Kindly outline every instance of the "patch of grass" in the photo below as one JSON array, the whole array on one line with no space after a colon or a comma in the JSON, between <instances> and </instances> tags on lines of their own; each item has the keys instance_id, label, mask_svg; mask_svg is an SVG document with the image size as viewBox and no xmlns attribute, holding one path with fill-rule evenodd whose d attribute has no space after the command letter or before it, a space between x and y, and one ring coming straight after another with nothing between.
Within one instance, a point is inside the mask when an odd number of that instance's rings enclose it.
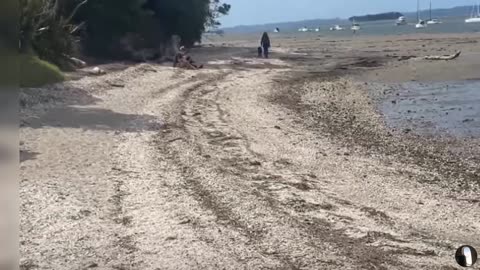
<instances>
[{"instance_id":1,"label":"patch of grass","mask_svg":"<svg viewBox=\"0 0 480 270\"><path fill-rule=\"evenodd\" d=\"M56 66L52 64L42 60L35 56L31 55L20 55L19 57L20 67L19 65L20 75L20 87L38 87L59 82L63 81L65 78L63 74L60 69Z\"/></svg>"}]
</instances>

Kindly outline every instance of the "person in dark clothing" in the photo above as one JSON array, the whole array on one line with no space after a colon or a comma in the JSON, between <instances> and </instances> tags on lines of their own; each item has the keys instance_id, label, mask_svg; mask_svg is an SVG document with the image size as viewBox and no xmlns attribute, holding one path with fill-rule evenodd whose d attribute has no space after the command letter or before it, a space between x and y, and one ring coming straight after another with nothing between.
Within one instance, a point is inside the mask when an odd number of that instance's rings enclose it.
<instances>
[{"instance_id":1,"label":"person in dark clothing","mask_svg":"<svg viewBox=\"0 0 480 270\"><path fill-rule=\"evenodd\" d=\"M175 56L174 58L173 65L175 67L189 69L202 69L204 65L197 65L193 60L187 53L186 49L182 46L179 51Z\"/></svg>"},{"instance_id":2,"label":"person in dark clothing","mask_svg":"<svg viewBox=\"0 0 480 270\"><path fill-rule=\"evenodd\" d=\"M261 46L263 49L263 53L265 58L268 58L269 56L269 51L268 51L271 45L269 37L267 33L268 32L264 32L261 39Z\"/></svg>"},{"instance_id":3,"label":"person in dark clothing","mask_svg":"<svg viewBox=\"0 0 480 270\"><path fill-rule=\"evenodd\" d=\"M203 64L197 65L190 56L187 56L186 58L187 62L193 66L194 67L198 69L202 69L203 68Z\"/></svg>"},{"instance_id":4,"label":"person in dark clothing","mask_svg":"<svg viewBox=\"0 0 480 270\"><path fill-rule=\"evenodd\" d=\"M179 53L177 53L174 58L173 65L173 67L177 67L181 61L183 57L183 54Z\"/></svg>"}]
</instances>

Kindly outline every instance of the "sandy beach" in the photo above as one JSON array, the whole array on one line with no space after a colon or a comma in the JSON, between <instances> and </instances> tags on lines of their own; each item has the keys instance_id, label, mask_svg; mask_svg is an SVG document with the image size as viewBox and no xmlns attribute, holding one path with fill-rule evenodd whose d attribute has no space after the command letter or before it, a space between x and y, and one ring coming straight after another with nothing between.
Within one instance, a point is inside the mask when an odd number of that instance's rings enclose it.
<instances>
[{"instance_id":1,"label":"sandy beach","mask_svg":"<svg viewBox=\"0 0 480 270\"><path fill-rule=\"evenodd\" d=\"M170 63L112 64L102 66L108 74L100 76L70 74L77 79L40 89L21 89L21 179L21 269L114 269L118 270L203 269L458 269L454 257L457 248L465 244L480 248L480 91L462 90L463 95L450 93L466 83L477 83L480 79L480 34L450 34L333 38L294 35L271 36L273 48L270 60L255 58L260 36L231 36L210 39L190 52L196 61L205 64L205 70L174 70ZM423 56L452 54L462 51L461 57L451 61L427 61Z\"/></svg>"}]
</instances>

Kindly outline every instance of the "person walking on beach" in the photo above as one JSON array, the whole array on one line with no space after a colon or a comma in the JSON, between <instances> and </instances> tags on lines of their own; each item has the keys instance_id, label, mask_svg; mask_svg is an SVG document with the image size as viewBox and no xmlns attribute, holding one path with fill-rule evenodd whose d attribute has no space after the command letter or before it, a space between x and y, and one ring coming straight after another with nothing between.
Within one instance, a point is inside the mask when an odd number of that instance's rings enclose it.
<instances>
[{"instance_id":1,"label":"person walking on beach","mask_svg":"<svg viewBox=\"0 0 480 270\"><path fill-rule=\"evenodd\" d=\"M269 56L269 51L268 51L271 45L269 37L267 33L268 32L264 32L261 39L261 46L263 49L263 54L265 58L268 58Z\"/></svg>"}]
</instances>

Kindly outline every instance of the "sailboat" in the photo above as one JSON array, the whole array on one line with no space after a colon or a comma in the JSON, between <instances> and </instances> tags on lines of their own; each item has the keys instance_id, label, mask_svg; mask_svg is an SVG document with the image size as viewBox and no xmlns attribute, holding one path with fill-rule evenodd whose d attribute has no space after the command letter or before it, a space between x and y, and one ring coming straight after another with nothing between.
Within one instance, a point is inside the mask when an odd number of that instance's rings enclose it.
<instances>
[{"instance_id":1,"label":"sailboat","mask_svg":"<svg viewBox=\"0 0 480 270\"><path fill-rule=\"evenodd\" d=\"M407 25L407 22L405 17L403 16L401 16L396 20L395 25L399 26L406 25Z\"/></svg>"},{"instance_id":2,"label":"sailboat","mask_svg":"<svg viewBox=\"0 0 480 270\"><path fill-rule=\"evenodd\" d=\"M299 32L307 32L310 30L305 26L302 28L298 29Z\"/></svg>"},{"instance_id":3,"label":"sailboat","mask_svg":"<svg viewBox=\"0 0 480 270\"><path fill-rule=\"evenodd\" d=\"M332 27L331 26L330 31L341 31L345 29L340 26L340 25L336 25Z\"/></svg>"},{"instance_id":4,"label":"sailboat","mask_svg":"<svg viewBox=\"0 0 480 270\"><path fill-rule=\"evenodd\" d=\"M420 4L419 0L417 0L417 21L418 21L416 25L415 26L417 29L426 28L427 25L426 25L425 21L421 20L420 17Z\"/></svg>"},{"instance_id":5,"label":"sailboat","mask_svg":"<svg viewBox=\"0 0 480 270\"><path fill-rule=\"evenodd\" d=\"M478 3L475 7L475 5L473 6L470 18L467 18L465 21L465 23L480 23L480 6Z\"/></svg>"},{"instance_id":6,"label":"sailboat","mask_svg":"<svg viewBox=\"0 0 480 270\"><path fill-rule=\"evenodd\" d=\"M360 24L356 23L354 19L353 18L352 23L351 30L355 32L360 30L361 29Z\"/></svg>"},{"instance_id":7,"label":"sailboat","mask_svg":"<svg viewBox=\"0 0 480 270\"><path fill-rule=\"evenodd\" d=\"M441 22L441 21L437 19L433 19L432 16L432 1L430 1L430 11L429 9L430 18L427 22L428 25L440 24Z\"/></svg>"}]
</instances>

